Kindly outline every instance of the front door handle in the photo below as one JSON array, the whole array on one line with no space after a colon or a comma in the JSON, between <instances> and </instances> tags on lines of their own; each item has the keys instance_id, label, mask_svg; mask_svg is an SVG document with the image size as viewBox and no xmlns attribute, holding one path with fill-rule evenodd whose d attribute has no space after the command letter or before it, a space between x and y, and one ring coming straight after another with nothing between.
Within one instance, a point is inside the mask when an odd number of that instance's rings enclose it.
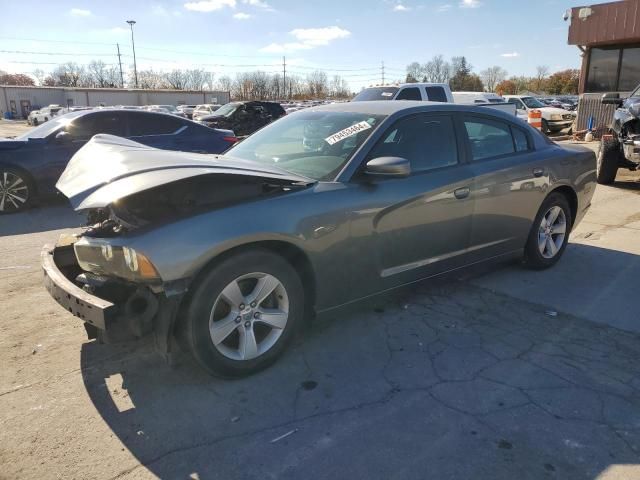
<instances>
[{"instance_id":1,"label":"front door handle","mask_svg":"<svg viewBox=\"0 0 640 480\"><path fill-rule=\"evenodd\" d=\"M456 199L463 199L469 196L470 191L470 187L465 187L457 189L454 192Z\"/></svg>"},{"instance_id":2,"label":"front door handle","mask_svg":"<svg viewBox=\"0 0 640 480\"><path fill-rule=\"evenodd\" d=\"M534 167L533 172L534 177L540 177L543 175L544 171L544 169L542 168L535 168Z\"/></svg>"}]
</instances>

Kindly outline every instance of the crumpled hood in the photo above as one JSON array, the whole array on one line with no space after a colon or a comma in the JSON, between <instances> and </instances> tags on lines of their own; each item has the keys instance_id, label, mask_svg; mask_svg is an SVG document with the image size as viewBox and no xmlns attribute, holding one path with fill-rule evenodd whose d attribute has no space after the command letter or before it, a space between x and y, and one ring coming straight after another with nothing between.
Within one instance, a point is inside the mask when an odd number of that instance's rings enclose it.
<instances>
[{"instance_id":1,"label":"crumpled hood","mask_svg":"<svg viewBox=\"0 0 640 480\"><path fill-rule=\"evenodd\" d=\"M270 179L286 184L311 184L313 180L292 174L278 168L226 156L162 150L150 147L112 135L100 134L95 136L73 156L55 186L69 199L72 206L77 210L106 207L120 199L145 190L184 179L204 175L237 175Z\"/></svg>"},{"instance_id":2,"label":"crumpled hood","mask_svg":"<svg viewBox=\"0 0 640 480\"><path fill-rule=\"evenodd\" d=\"M5 150L14 150L23 147L26 143L26 141L22 140L10 139L6 139L0 138L0 151Z\"/></svg>"}]
</instances>

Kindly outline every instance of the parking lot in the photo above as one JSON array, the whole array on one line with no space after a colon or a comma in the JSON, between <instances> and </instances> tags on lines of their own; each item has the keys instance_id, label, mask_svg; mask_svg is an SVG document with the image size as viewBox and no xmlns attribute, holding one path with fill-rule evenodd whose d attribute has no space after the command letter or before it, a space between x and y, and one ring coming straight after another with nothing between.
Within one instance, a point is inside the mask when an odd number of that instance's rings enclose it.
<instances>
[{"instance_id":1,"label":"parking lot","mask_svg":"<svg viewBox=\"0 0 640 480\"><path fill-rule=\"evenodd\" d=\"M424 284L361 304L313 323L275 366L247 379L227 381L209 377L185 355L172 368L163 363L148 341L106 345L87 340L81 322L61 309L43 288L39 256L42 245L80 226L83 220L62 202L0 218L0 290L4 295L0 320L0 461L3 478L442 478L530 479L551 478L640 478L640 328L637 293L640 270L640 175L621 171L614 187L597 187L591 211L572 235L571 243L560 263L551 270L531 272L515 264Z\"/></svg>"}]
</instances>

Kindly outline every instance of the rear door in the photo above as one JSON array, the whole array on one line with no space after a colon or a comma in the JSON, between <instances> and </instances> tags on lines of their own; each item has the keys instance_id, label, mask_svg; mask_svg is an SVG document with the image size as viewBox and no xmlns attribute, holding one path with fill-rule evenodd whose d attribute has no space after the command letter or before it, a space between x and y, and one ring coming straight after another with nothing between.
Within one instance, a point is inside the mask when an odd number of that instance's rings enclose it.
<instances>
[{"instance_id":1,"label":"rear door","mask_svg":"<svg viewBox=\"0 0 640 480\"><path fill-rule=\"evenodd\" d=\"M466 142L467 153L474 178L471 195L474 201L474 211L471 230L470 253L473 261L479 260L523 248L531 223L544 196L548 182L548 174L545 170L539 157L533 150L533 141L526 129L520 127L516 124L489 116L464 114L462 118Z\"/></svg>"},{"instance_id":2,"label":"rear door","mask_svg":"<svg viewBox=\"0 0 640 480\"><path fill-rule=\"evenodd\" d=\"M134 141L157 148L172 150L179 150L185 147L179 139L179 134L186 129L186 121L179 117L168 114L130 111L126 112L128 120L129 128L129 138Z\"/></svg>"}]
</instances>

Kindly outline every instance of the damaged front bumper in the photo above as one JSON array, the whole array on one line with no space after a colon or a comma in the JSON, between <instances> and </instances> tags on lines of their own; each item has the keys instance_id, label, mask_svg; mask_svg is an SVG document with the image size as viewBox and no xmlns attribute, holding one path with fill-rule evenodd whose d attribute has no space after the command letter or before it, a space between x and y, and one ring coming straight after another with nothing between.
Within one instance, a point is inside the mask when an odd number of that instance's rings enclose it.
<instances>
[{"instance_id":1,"label":"damaged front bumper","mask_svg":"<svg viewBox=\"0 0 640 480\"><path fill-rule=\"evenodd\" d=\"M61 240L56 246L44 245L41 255L44 278L44 285L54 299L66 310L83 321L89 339L97 338L106 343L139 338L153 333L156 348L167 360L171 360L173 340L173 329L182 294L167 297L163 291L155 292L148 287L116 279L93 276L81 270L78 264L73 247L73 240L67 238Z\"/></svg>"}]
</instances>

